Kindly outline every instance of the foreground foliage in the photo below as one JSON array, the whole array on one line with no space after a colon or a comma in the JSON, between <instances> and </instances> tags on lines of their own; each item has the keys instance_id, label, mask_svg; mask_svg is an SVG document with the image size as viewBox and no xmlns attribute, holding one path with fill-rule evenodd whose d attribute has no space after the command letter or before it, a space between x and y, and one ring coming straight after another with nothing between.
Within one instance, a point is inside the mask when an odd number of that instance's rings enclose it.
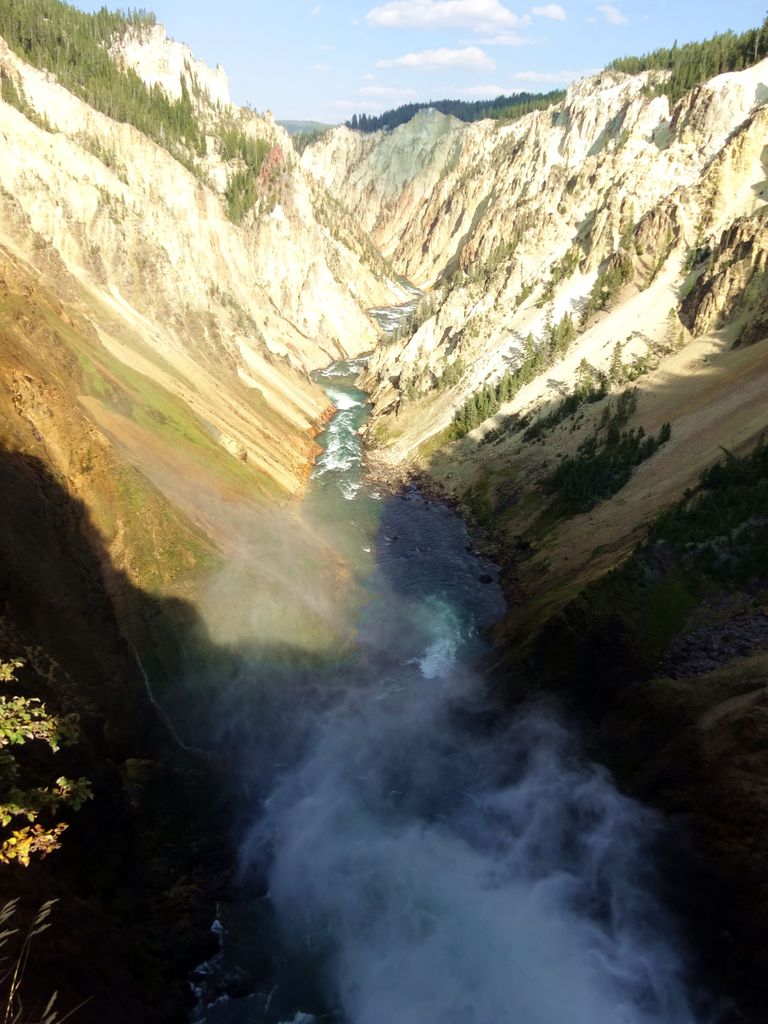
<instances>
[{"instance_id":1,"label":"foreground foliage","mask_svg":"<svg viewBox=\"0 0 768 1024\"><path fill-rule=\"evenodd\" d=\"M19 899L12 899L0 908L0 990L0 1012L3 1016L3 1024L55 1024L66 1019L70 1014L61 1019L55 1007L57 994L53 993L41 1013L38 1005L33 1011L25 1007L25 991L24 978L34 940L50 928L50 919L56 900L46 901L40 908L24 933L13 926L13 919L18 909ZM38 999L32 999L36 1005ZM29 1015L34 1012L34 1019Z\"/></svg>"},{"instance_id":2,"label":"foreground foliage","mask_svg":"<svg viewBox=\"0 0 768 1024\"><path fill-rule=\"evenodd\" d=\"M63 803L77 810L91 796L89 784L83 777L75 780L60 775L53 784L40 784L37 780L41 772L38 762L47 763L46 748L50 754L56 754L64 747L76 743L79 735L77 715L52 715L39 699L17 694L4 694L0 695L0 843L0 863L16 862L26 867L33 856L44 857L59 848L61 836L67 826L54 818ZM16 660L9 662L0 662L0 684L18 689L17 671L23 667L23 662Z\"/></svg>"}]
</instances>

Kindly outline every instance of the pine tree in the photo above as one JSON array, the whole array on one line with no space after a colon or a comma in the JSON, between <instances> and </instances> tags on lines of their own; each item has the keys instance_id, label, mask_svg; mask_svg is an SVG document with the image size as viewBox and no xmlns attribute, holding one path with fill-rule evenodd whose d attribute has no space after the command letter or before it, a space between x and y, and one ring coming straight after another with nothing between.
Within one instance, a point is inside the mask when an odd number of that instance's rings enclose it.
<instances>
[{"instance_id":1,"label":"pine tree","mask_svg":"<svg viewBox=\"0 0 768 1024\"><path fill-rule=\"evenodd\" d=\"M608 373L610 383L614 385L621 383L624 378L624 367L622 357L622 346L618 341L614 347Z\"/></svg>"}]
</instances>

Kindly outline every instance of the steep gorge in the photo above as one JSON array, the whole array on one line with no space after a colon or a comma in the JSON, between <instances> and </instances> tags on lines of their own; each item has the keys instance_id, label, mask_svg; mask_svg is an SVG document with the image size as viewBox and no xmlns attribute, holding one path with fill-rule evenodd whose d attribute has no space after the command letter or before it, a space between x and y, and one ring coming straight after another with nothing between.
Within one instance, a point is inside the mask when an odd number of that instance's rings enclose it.
<instances>
[{"instance_id":1,"label":"steep gorge","mask_svg":"<svg viewBox=\"0 0 768 1024\"><path fill-rule=\"evenodd\" d=\"M306 480L329 401L308 375L334 358L372 349L378 332L364 310L405 297L380 257L327 193L303 175L287 135L270 119L232 105L223 73L209 70L153 23L116 34L110 59L161 89L171 104L187 96L204 140L204 154L185 161L135 128L96 110L0 40L0 421L2 516L0 535L0 661L23 661L12 695L43 700L51 713L80 715L81 741L60 755L64 768L90 779L94 798L79 812L64 813L67 842L58 854L27 869L12 864L3 871L2 898L20 897L23 926L44 900L58 899L54 930L38 940L23 992L29 1004L59 991L59 1006L69 1010L89 995L81 1020L178 1020L189 1000L187 973L209 948L212 907L231 857L225 776L205 754L182 745L207 740L212 687L238 656L235 646L253 630L248 606L211 589L225 567L235 563L274 640L334 643L330 607L342 598L345 570L337 554L310 532L290 507ZM300 571L311 594L323 578L327 604L300 600L294 586ZM232 181L245 181L253 204L242 212L231 209ZM226 145L247 151L249 138L265 157L258 173ZM37 754L28 769L42 786L56 767ZM88 24L88 17L52 3L51 18L64 11ZM175 718L171 728L154 698Z\"/></svg>"},{"instance_id":2,"label":"steep gorge","mask_svg":"<svg viewBox=\"0 0 768 1024\"><path fill-rule=\"evenodd\" d=\"M690 540L648 530L727 449L731 459L751 452L768 424L765 256L767 62L700 86L675 104L653 93L655 71L631 77L610 71L572 86L562 105L506 125L468 125L426 110L395 132L364 136L340 127L298 156L273 120L231 105L225 80L152 25L125 29L110 45L111 59L175 101L189 96L206 145L189 167L139 130L97 111L0 41L0 72L18 101L0 103L0 427L3 515L0 581L0 657L26 659L22 691L82 714L84 741L70 757L95 783L96 800L73 818L61 860L6 874L7 894L61 898L63 930L41 946L40 977L59 986L65 1006L88 986L78 962L99 935L94 1001L83 1020L176 1020L185 1001L184 971L205 953L212 898L223 891L234 829L220 765L196 749L216 727L213 696L257 655L279 679L283 657L311 667L354 646L353 630L337 628L353 577L347 558L291 501L306 481L329 402L309 372L375 348L381 335L366 310L407 300L398 273L426 291L408 332L378 346L362 378L375 406L367 440L384 476L419 479L461 507L502 567L511 607L494 631L493 685L510 700L552 689L589 722L592 751L616 769L626 789L685 817L718 871L725 899L704 904L723 932L706 949L728 989L760 1008L768 909L760 847L765 838L765 571L753 563L765 522L747 502L724 536L718 519ZM618 429L672 434L613 492L586 508L558 507L548 479L585 441L599 449L603 417L616 417L621 393L637 388ZM483 388L491 389L546 343L552 350L489 414L454 438L453 417ZM249 209L231 209L232 182L249 168L221 142L232 131L265 146ZM728 553L730 575L718 577L695 560L708 547ZM743 550L744 522L758 540ZM147 678L174 726L154 705Z\"/></svg>"}]
</instances>

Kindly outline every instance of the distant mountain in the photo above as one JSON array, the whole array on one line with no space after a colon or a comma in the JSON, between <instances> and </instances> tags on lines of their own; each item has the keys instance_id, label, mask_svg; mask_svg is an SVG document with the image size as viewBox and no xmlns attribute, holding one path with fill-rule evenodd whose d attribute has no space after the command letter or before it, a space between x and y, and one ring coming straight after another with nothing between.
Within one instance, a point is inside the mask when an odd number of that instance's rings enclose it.
<instances>
[{"instance_id":1,"label":"distant mountain","mask_svg":"<svg viewBox=\"0 0 768 1024\"><path fill-rule=\"evenodd\" d=\"M289 135L310 134L318 134L329 130L336 126L315 121L278 120L277 123L288 131Z\"/></svg>"},{"instance_id":2,"label":"distant mountain","mask_svg":"<svg viewBox=\"0 0 768 1024\"><path fill-rule=\"evenodd\" d=\"M531 112L548 108L561 102L565 97L565 90L553 90L546 93L522 92L510 95L500 95L496 98L473 101L450 99L406 104L378 115L356 114L345 123L348 128L365 133L370 133L384 129L391 130L412 120L420 111L431 109L469 123L487 119L503 121L513 121Z\"/></svg>"}]
</instances>

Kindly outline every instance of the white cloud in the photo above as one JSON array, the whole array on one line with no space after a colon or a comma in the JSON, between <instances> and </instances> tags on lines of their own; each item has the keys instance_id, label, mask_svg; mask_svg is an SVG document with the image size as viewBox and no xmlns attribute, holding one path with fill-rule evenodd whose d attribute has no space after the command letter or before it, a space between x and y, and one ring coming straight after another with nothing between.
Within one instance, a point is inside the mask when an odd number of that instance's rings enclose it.
<instances>
[{"instance_id":1,"label":"white cloud","mask_svg":"<svg viewBox=\"0 0 768 1024\"><path fill-rule=\"evenodd\" d=\"M459 92L463 95L474 98L486 98L490 99L505 94L505 88L499 85L490 84L488 85L477 85L461 89Z\"/></svg>"},{"instance_id":2,"label":"white cloud","mask_svg":"<svg viewBox=\"0 0 768 1024\"><path fill-rule=\"evenodd\" d=\"M613 25L625 25L629 24L629 20L626 16L622 14L620 10L612 4L606 3L597 6L597 10L603 15L606 22Z\"/></svg>"},{"instance_id":3,"label":"white cloud","mask_svg":"<svg viewBox=\"0 0 768 1024\"><path fill-rule=\"evenodd\" d=\"M375 86L364 86L357 90L357 94L362 97L388 99L391 100L400 100L413 99L418 95L416 91L412 89L374 85Z\"/></svg>"},{"instance_id":4,"label":"white cloud","mask_svg":"<svg viewBox=\"0 0 768 1024\"><path fill-rule=\"evenodd\" d=\"M495 35L481 38L477 41L485 45L494 45L517 46L530 45L538 41L534 39L522 36L516 33L500 33Z\"/></svg>"},{"instance_id":5,"label":"white cloud","mask_svg":"<svg viewBox=\"0 0 768 1024\"><path fill-rule=\"evenodd\" d=\"M310 14L312 16L318 16L322 11L322 5L317 5L311 9Z\"/></svg>"},{"instance_id":6,"label":"white cloud","mask_svg":"<svg viewBox=\"0 0 768 1024\"><path fill-rule=\"evenodd\" d=\"M563 7L558 4L548 4L541 6L534 6L531 13L536 16L552 20L561 21L567 20L567 16Z\"/></svg>"},{"instance_id":7,"label":"white cloud","mask_svg":"<svg viewBox=\"0 0 768 1024\"><path fill-rule=\"evenodd\" d=\"M594 68L584 70L563 70L554 72L524 71L517 72L511 75L511 79L518 83L524 83L546 85L564 85L588 75L596 73Z\"/></svg>"},{"instance_id":8,"label":"white cloud","mask_svg":"<svg viewBox=\"0 0 768 1024\"><path fill-rule=\"evenodd\" d=\"M321 72L325 73L331 70L331 66L327 64L318 63L311 66L310 70L316 72Z\"/></svg>"},{"instance_id":9,"label":"white cloud","mask_svg":"<svg viewBox=\"0 0 768 1024\"><path fill-rule=\"evenodd\" d=\"M471 46L460 49L451 49L443 48L426 50L418 53L409 53L395 59L379 61L376 66L382 68L403 67L429 69L444 68L457 68L484 71L493 70L496 64L481 48Z\"/></svg>"},{"instance_id":10,"label":"white cloud","mask_svg":"<svg viewBox=\"0 0 768 1024\"><path fill-rule=\"evenodd\" d=\"M395 28L405 27L430 29L465 28L487 33L503 29L515 29L530 24L530 18L526 16L521 17L513 13L498 0L392 0L370 10L366 16L368 23L376 27Z\"/></svg>"},{"instance_id":11,"label":"white cloud","mask_svg":"<svg viewBox=\"0 0 768 1024\"><path fill-rule=\"evenodd\" d=\"M345 111L359 112L361 105L360 101L340 100L334 100L325 105L329 108ZM374 101L370 101L362 105L368 110L386 110L385 104Z\"/></svg>"}]
</instances>

